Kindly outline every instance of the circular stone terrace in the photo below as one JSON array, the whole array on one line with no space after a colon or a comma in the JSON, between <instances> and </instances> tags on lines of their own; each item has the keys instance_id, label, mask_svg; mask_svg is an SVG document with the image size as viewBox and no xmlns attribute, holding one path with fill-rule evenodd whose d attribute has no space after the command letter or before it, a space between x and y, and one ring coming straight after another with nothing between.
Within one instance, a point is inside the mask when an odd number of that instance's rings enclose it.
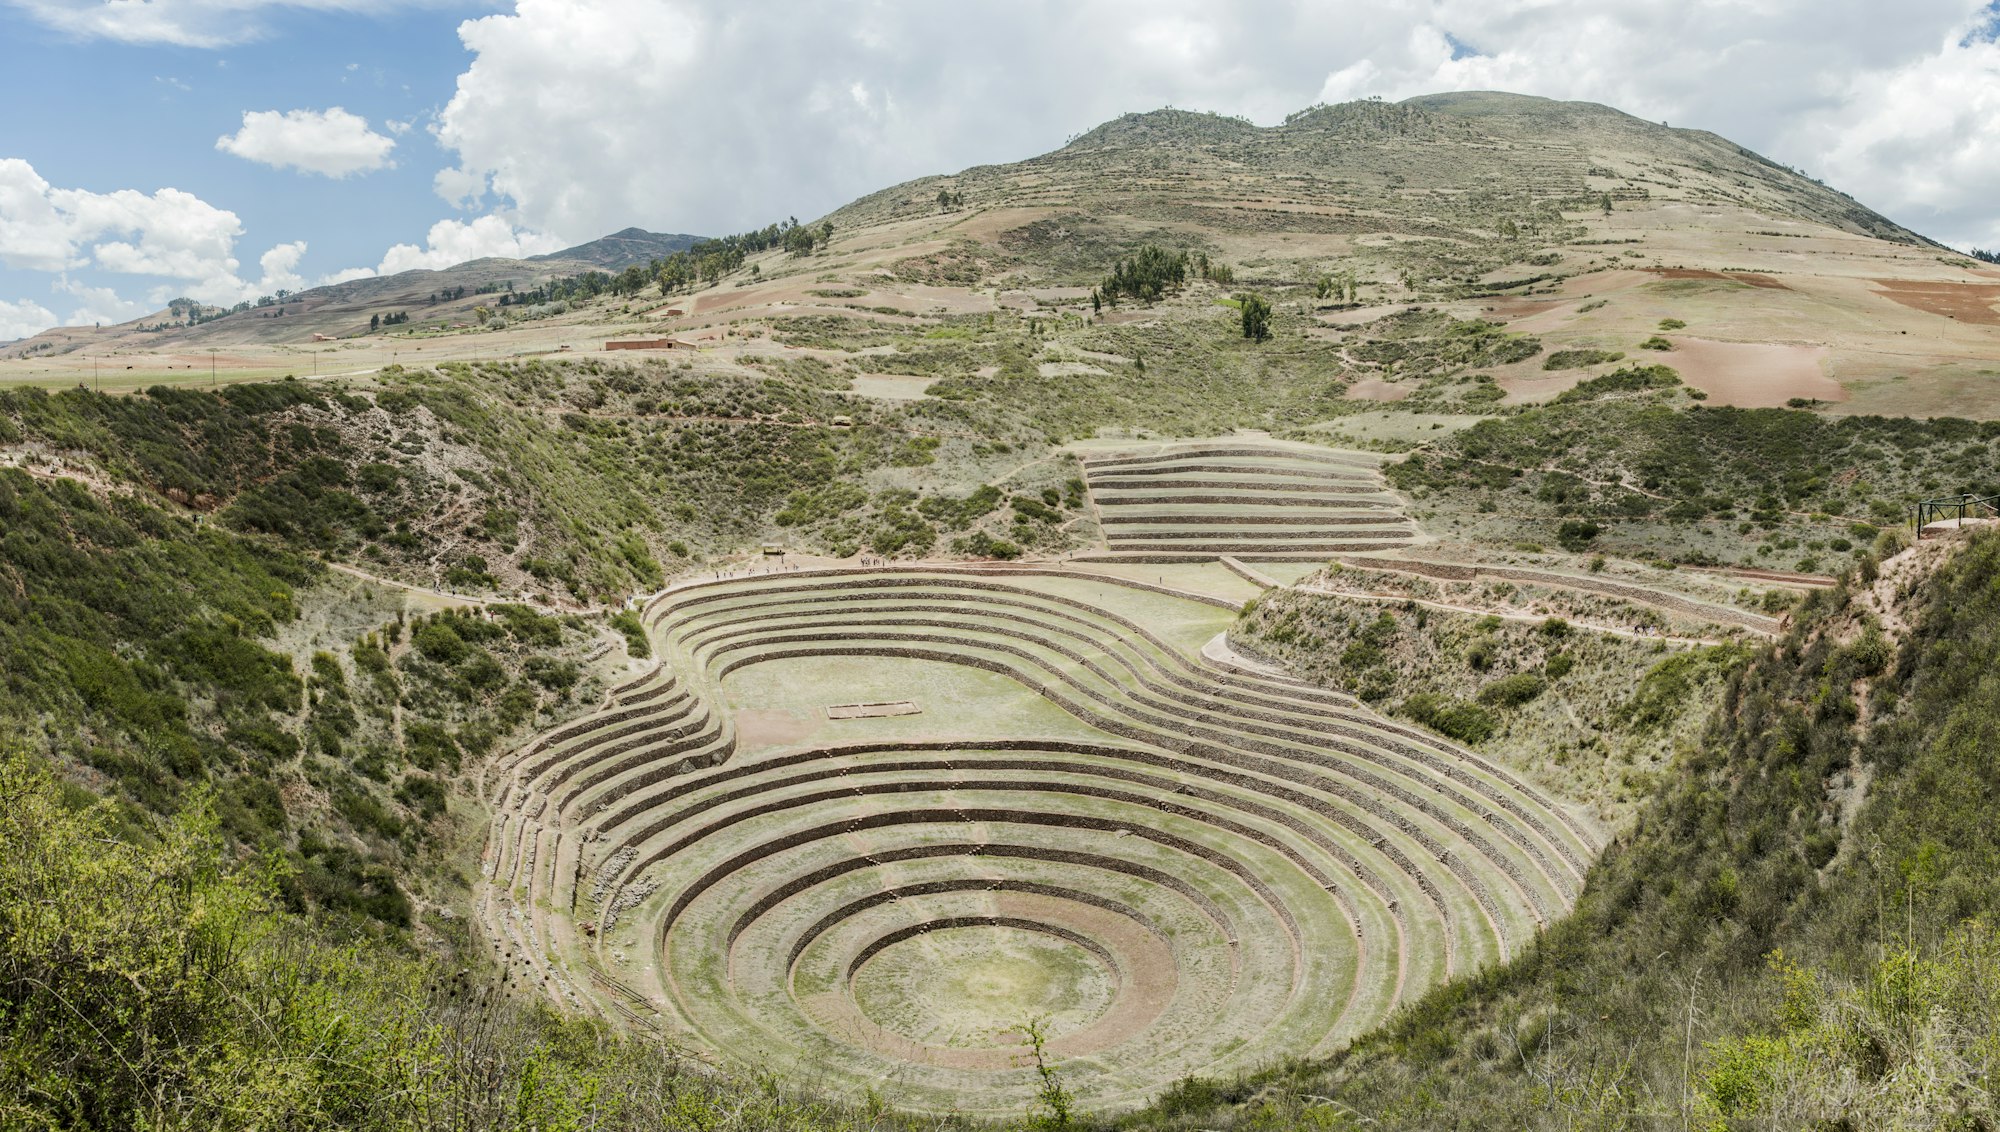
<instances>
[{"instance_id":1,"label":"circular stone terrace","mask_svg":"<svg viewBox=\"0 0 2000 1132\"><path fill-rule=\"evenodd\" d=\"M1227 651L1203 648L1234 621L1232 602L1144 581L1055 569L928 566L804 571L679 584L644 608L659 662L590 716L549 732L494 767L488 785L494 812L481 916L508 958L556 998L673 1035L728 1062L811 1072L831 1086L917 1108L1018 1114L1038 1086L1022 1027L1038 1019L1069 1087L1092 1108L1138 1104L1189 1073L1218 1074L1330 1051L1441 980L1514 955L1573 902L1600 841L1569 809L1481 756L1374 714L1351 698L1229 661Z\"/></svg>"}]
</instances>

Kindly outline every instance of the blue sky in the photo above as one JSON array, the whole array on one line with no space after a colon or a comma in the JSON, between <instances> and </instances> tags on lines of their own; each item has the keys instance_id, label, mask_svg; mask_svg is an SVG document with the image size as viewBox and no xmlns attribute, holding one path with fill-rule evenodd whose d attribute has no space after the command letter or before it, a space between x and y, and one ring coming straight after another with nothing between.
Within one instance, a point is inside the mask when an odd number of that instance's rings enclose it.
<instances>
[{"instance_id":1,"label":"blue sky","mask_svg":"<svg viewBox=\"0 0 2000 1132\"><path fill-rule=\"evenodd\" d=\"M998 0L797 0L760 4L670 0L0 0L0 91L11 111L0 131L0 341L66 322L129 319L183 293L217 303L359 273L551 250L628 226L712 234L817 214L908 177L1030 156L1122 112L1170 105L1244 115L1268 125L1313 102L1458 89L1501 89L1608 103L1646 118L1711 129L1822 179L1910 226L1958 246L2000 246L2000 8L1981 0L1790 0L1543 0L1513 4L1482 0Z\"/></svg>"},{"instance_id":2,"label":"blue sky","mask_svg":"<svg viewBox=\"0 0 2000 1132\"><path fill-rule=\"evenodd\" d=\"M467 55L456 34L460 22L492 5L443 4L374 13L278 10L254 18L262 33L245 42L216 47L154 42L129 43L53 28L16 9L0 8L0 39L8 43L8 66L0 69L0 98L16 110L0 133L0 158L22 158L51 186L106 194L127 188L146 194L171 186L236 215L242 228L233 248L248 282L258 282L258 256L280 243L307 241L296 272L309 283L344 268L376 266L392 243L423 243L428 228L441 218L460 214L432 193L433 174L449 160L427 127L450 96ZM217 140L241 129L244 111L344 108L396 142L388 167L338 178L279 168L217 150ZM112 290L130 303L157 310L149 295L199 280L98 270L89 265L61 274L0 265L0 299L35 301L64 319L92 304L54 288L63 281ZM107 307L102 313L127 314L130 308ZM390 122L410 124L392 136Z\"/></svg>"}]
</instances>

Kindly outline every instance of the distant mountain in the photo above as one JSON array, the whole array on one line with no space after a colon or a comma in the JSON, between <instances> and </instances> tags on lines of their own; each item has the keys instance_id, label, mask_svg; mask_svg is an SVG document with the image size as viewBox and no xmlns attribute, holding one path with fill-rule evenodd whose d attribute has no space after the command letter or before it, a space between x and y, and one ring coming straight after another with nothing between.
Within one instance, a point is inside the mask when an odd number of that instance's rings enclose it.
<instances>
[{"instance_id":1,"label":"distant mountain","mask_svg":"<svg viewBox=\"0 0 2000 1132\"><path fill-rule=\"evenodd\" d=\"M978 166L953 175L921 178L863 197L832 214L840 228L936 214L939 190L955 192L981 208L1043 208L1100 220L1114 214L1150 224L1215 233L1261 231L1316 217L1320 232L1384 232L1423 239L1461 240L1504 219L1523 225L1534 202L1580 209L1607 195L1619 201L1728 205L1906 244L1938 246L1839 192L1708 131L1668 127L1602 105L1477 90L1420 96L1396 104L1372 100L1310 107L1269 128L1224 115L1170 109L1124 115L1078 136L1056 151L1012 164ZM1024 231L1015 243L1040 235Z\"/></svg>"},{"instance_id":2,"label":"distant mountain","mask_svg":"<svg viewBox=\"0 0 2000 1132\"><path fill-rule=\"evenodd\" d=\"M703 238L695 235L655 233L632 227L589 242L548 254L529 257L528 262L556 261L591 264L603 270L618 271L633 264L642 264L686 250Z\"/></svg>"},{"instance_id":3,"label":"distant mountain","mask_svg":"<svg viewBox=\"0 0 2000 1132\"><path fill-rule=\"evenodd\" d=\"M506 290L529 289L549 279L595 271L613 273L688 249L703 237L628 229L560 251L521 259L486 257L439 269L416 269L383 276L372 276L305 290L286 297L283 319L270 317L277 308L258 308L195 326L153 333L139 328L171 320L164 309L122 324L100 328L55 328L19 342L0 344L0 357L18 356L37 349L60 354L86 348L107 348L138 344L154 346L169 342L200 346L262 344L302 340L316 333L345 337L367 328L369 316L399 309L419 309L432 316L465 317L490 294Z\"/></svg>"}]
</instances>

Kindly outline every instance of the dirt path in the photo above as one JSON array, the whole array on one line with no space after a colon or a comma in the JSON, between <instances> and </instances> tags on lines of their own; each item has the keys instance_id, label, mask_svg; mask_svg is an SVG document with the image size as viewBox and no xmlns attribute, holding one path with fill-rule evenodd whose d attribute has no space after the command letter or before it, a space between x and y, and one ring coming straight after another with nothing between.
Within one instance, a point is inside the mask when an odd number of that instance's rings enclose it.
<instances>
[{"instance_id":1,"label":"dirt path","mask_svg":"<svg viewBox=\"0 0 2000 1132\"><path fill-rule=\"evenodd\" d=\"M1410 603L1442 611L1497 617L1503 620L1538 625L1548 620L1547 616L1469 605L1456 604L1392 593L1358 592L1339 590L1320 585L1303 585L1292 587L1299 592L1390 604ZM1733 643L1724 638L1696 637L1637 631L1592 621L1565 619L1574 628L1637 640L1641 639L1691 645L1720 645Z\"/></svg>"},{"instance_id":2,"label":"dirt path","mask_svg":"<svg viewBox=\"0 0 2000 1132\"><path fill-rule=\"evenodd\" d=\"M494 605L522 605L552 616L565 616L588 611L584 609L566 609L521 598L484 597L464 594L420 585L376 574L346 563L327 562L330 569L374 584L438 601L474 607L484 607Z\"/></svg>"},{"instance_id":3,"label":"dirt path","mask_svg":"<svg viewBox=\"0 0 2000 1132\"><path fill-rule=\"evenodd\" d=\"M542 415L560 418L570 416L626 422L649 420L714 423L768 425L791 428L871 427L918 436L948 437L977 440L982 438L980 434L955 430L922 429L872 422L850 426L838 426L822 421L807 419L788 421L772 417L705 415L652 414L587 410L550 406L538 410Z\"/></svg>"},{"instance_id":4,"label":"dirt path","mask_svg":"<svg viewBox=\"0 0 2000 1132\"><path fill-rule=\"evenodd\" d=\"M1334 557L1340 564L1357 569L1409 574L1449 581L1469 582L1485 578L1574 590L1653 606L1667 612L1739 627L1768 636L1780 635L1784 623L1778 619L1708 602L1642 583L1571 575L1550 571L1474 563L1441 563L1410 559L1374 558L1349 554Z\"/></svg>"}]
</instances>

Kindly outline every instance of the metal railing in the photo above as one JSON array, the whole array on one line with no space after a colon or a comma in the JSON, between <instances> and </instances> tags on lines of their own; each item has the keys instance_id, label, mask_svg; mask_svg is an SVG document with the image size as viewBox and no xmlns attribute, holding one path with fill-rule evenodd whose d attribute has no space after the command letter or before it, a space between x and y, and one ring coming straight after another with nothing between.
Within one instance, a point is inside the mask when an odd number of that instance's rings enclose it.
<instances>
[{"instance_id":1,"label":"metal railing","mask_svg":"<svg viewBox=\"0 0 2000 1132\"><path fill-rule=\"evenodd\" d=\"M1956 521L1961 524L1968 519L1989 519L2000 518L2000 495L1980 497L1968 493L1920 501L1915 507L1914 524L1916 536L1922 539L1924 530L1931 525L1948 521Z\"/></svg>"}]
</instances>

